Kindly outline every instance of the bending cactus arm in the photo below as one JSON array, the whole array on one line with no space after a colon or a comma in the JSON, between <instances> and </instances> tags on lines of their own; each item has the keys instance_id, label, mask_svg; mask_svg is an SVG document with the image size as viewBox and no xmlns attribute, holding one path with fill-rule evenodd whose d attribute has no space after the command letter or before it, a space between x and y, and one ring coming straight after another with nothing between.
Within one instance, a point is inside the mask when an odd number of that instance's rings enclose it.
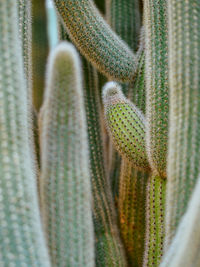
<instances>
[{"instance_id":1,"label":"bending cactus arm","mask_svg":"<svg viewBox=\"0 0 200 267\"><path fill-rule=\"evenodd\" d=\"M51 54L48 65L45 97L40 120L41 163L42 167L40 180L41 184L42 208L44 222L51 260L53 266L62 266L77 267L81 266L94 267L94 242L92 218L91 194L88 145L86 123L86 117L84 108L80 64L77 52L71 44L61 43Z\"/></svg>"},{"instance_id":2,"label":"bending cactus arm","mask_svg":"<svg viewBox=\"0 0 200 267\"><path fill-rule=\"evenodd\" d=\"M108 82L105 86L103 90L103 100L105 107L105 115L107 127L110 135L116 147L121 154L132 162L135 167L148 170L150 169L147 158L145 148L145 121L144 117L140 111L127 99L124 96L119 85L113 82Z\"/></svg>"},{"instance_id":3,"label":"bending cactus arm","mask_svg":"<svg viewBox=\"0 0 200 267\"><path fill-rule=\"evenodd\" d=\"M127 46L110 28L106 23L91 0L81 0L83 1L75 0L54 0L54 1L63 23L65 25L70 37L88 61L95 65L97 69L109 77L121 81L129 81L134 79L136 68L136 57Z\"/></svg>"}]
</instances>

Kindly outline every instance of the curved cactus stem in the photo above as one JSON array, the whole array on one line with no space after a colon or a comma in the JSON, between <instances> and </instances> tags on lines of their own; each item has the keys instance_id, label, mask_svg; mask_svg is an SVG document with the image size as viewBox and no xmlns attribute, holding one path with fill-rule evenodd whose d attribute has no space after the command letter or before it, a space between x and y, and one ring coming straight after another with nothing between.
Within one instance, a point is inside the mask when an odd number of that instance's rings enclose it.
<instances>
[{"instance_id":1,"label":"curved cactus stem","mask_svg":"<svg viewBox=\"0 0 200 267\"><path fill-rule=\"evenodd\" d=\"M166 188L166 184L167 180L161 177L155 173L154 173L148 178L147 193L146 218L146 232L145 243L146 241L143 267L150 266L156 267L159 266L163 253L164 246L165 228L165 210Z\"/></svg>"},{"instance_id":2,"label":"curved cactus stem","mask_svg":"<svg viewBox=\"0 0 200 267\"><path fill-rule=\"evenodd\" d=\"M169 142L168 167L167 172L169 179L167 188L166 239L167 246L172 239L180 220L186 209L188 201L190 197L200 171L200 115L200 35L200 2L197 0L188 1L174 0L169 0L169 53L170 97L170 119Z\"/></svg>"},{"instance_id":3,"label":"curved cactus stem","mask_svg":"<svg viewBox=\"0 0 200 267\"><path fill-rule=\"evenodd\" d=\"M32 160L32 147L29 146L29 138L28 109L26 84L24 74L22 49L20 43L18 23L19 22L18 13L18 1L8 0L0 1L0 99L0 125L1 129L0 134L0 196L0 218L1 222L0 241L0 266L33 266L50 267L49 263L47 251L45 244L40 218L37 195L35 171Z\"/></svg>"},{"instance_id":4,"label":"curved cactus stem","mask_svg":"<svg viewBox=\"0 0 200 267\"><path fill-rule=\"evenodd\" d=\"M191 266L195 267L200 266L200 255L199 251L200 243L200 219L199 221L200 215L200 177L199 177L193 192L186 211L180 222L179 226L177 228L175 235L169 248L164 257L160 267L169 267L167 266L180 267L178 266L185 267Z\"/></svg>"},{"instance_id":5,"label":"curved cactus stem","mask_svg":"<svg viewBox=\"0 0 200 267\"><path fill-rule=\"evenodd\" d=\"M110 28L106 23L91 0L85 0L81 1L77 0L72 1L70 0L54 0L56 6L62 21L66 28L71 38L84 56L100 71L108 77L122 81L128 81L133 80L136 69L136 57L127 46Z\"/></svg>"},{"instance_id":6,"label":"curved cactus stem","mask_svg":"<svg viewBox=\"0 0 200 267\"><path fill-rule=\"evenodd\" d=\"M150 170L146 154L145 147L145 120L143 114L127 99L124 96L119 85L113 82L108 82L105 86L103 90L103 100L105 107L105 116L108 130L111 137L116 147L121 154L132 162L133 165L138 168L143 169Z\"/></svg>"},{"instance_id":7,"label":"curved cactus stem","mask_svg":"<svg viewBox=\"0 0 200 267\"><path fill-rule=\"evenodd\" d=\"M89 138L90 160L91 173L92 179L93 201L93 210L94 226L96 241L95 247L96 251L96 266L122 266L126 266L126 260L117 228L116 221L116 217L109 184L105 167L102 141L100 96L99 84L97 72L86 60L83 60L84 76L84 89L86 112Z\"/></svg>"},{"instance_id":8,"label":"curved cactus stem","mask_svg":"<svg viewBox=\"0 0 200 267\"><path fill-rule=\"evenodd\" d=\"M168 112L169 108L168 97L169 86L168 85L168 33L167 24L168 23L167 16L167 0L145 0L144 3L145 36L146 66L146 85L147 107L146 111L147 123L147 150L150 163L153 169L160 173L160 175L166 177L166 162L167 152L168 130L168 121L169 117Z\"/></svg>"},{"instance_id":9,"label":"curved cactus stem","mask_svg":"<svg viewBox=\"0 0 200 267\"><path fill-rule=\"evenodd\" d=\"M142 266L143 256L145 241L145 220L146 212L145 214L146 194L146 187L147 183L148 173L142 172L137 171L129 161L123 159L122 161L121 170L119 192L118 211L119 215L120 231L124 242L128 257L130 266Z\"/></svg>"},{"instance_id":10,"label":"curved cactus stem","mask_svg":"<svg viewBox=\"0 0 200 267\"><path fill-rule=\"evenodd\" d=\"M45 97L41 112L40 123L41 163L41 184L42 208L44 224L48 243L51 260L53 266L83 266L94 267L94 242L92 216L89 162L88 140L82 86L80 63L77 52L71 44L64 42L57 46L50 56L48 64Z\"/></svg>"}]
</instances>

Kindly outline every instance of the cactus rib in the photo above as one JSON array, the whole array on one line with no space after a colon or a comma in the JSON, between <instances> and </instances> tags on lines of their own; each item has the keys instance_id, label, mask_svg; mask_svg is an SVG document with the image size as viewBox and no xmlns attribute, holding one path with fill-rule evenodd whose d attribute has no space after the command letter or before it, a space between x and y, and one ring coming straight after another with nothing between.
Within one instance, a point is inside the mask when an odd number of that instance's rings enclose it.
<instances>
[{"instance_id":1,"label":"cactus rib","mask_svg":"<svg viewBox=\"0 0 200 267\"><path fill-rule=\"evenodd\" d=\"M71 44L63 42L57 46L50 56L48 64L45 97L40 116L40 124L41 166L42 164L40 183L41 181L42 210L44 223L51 261L53 266L94 266L94 244L91 200L91 194L88 147L85 110L84 109L80 63L78 55L75 49Z\"/></svg>"},{"instance_id":2,"label":"cactus rib","mask_svg":"<svg viewBox=\"0 0 200 267\"><path fill-rule=\"evenodd\" d=\"M1 222L0 241L0 266L37 266L50 267L40 219L39 209L36 185L36 180L35 171L32 160L32 147L29 146L28 109L26 84L24 75L23 60L18 24L19 20L18 15L18 5L17 1L9 0L0 1L0 99L0 129L0 189L1 193L0 202L0 218Z\"/></svg>"},{"instance_id":3,"label":"cactus rib","mask_svg":"<svg viewBox=\"0 0 200 267\"><path fill-rule=\"evenodd\" d=\"M168 94L169 87L168 84L168 50L167 7L167 0L145 0L144 3L145 37L146 59L146 69L145 73L146 79L146 98L147 103L146 107L147 127L147 147L148 157L152 168L158 172L162 176L166 177L166 162L167 152L168 130L168 109L169 111Z\"/></svg>"},{"instance_id":4,"label":"cactus rib","mask_svg":"<svg viewBox=\"0 0 200 267\"><path fill-rule=\"evenodd\" d=\"M198 176L200 172L200 115L200 35L200 2L197 0L188 1L174 0L169 0L169 53L170 97L170 118L169 141L168 166L167 171L169 179L167 187L167 191L166 238L167 246L170 243L180 220L186 209L189 198L194 187Z\"/></svg>"}]
</instances>

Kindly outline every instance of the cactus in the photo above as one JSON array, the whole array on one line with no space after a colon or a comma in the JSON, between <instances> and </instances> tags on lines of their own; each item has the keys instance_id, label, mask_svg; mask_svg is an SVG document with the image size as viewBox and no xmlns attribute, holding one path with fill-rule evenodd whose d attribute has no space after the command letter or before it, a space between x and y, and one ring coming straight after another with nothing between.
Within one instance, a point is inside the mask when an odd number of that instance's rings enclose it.
<instances>
[{"instance_id":1,"label":"cactus","mask_svg":"<svg viewBox=\"0 0 200 267\"><path fill-rule=\"evenodd\" d=\"M180 266L184 267L191 266L200 266L200 257L199 253L200 239L200 223L199 219L200 215L200 177L199 177L194 189L194 191L190 200L185 214L182 218L178 227L175 235L169 248L160 266L163 267L173 266L176 267Z\"/></svg>"},{"instance_id":2,"label":"cactus","mask_svg":"<svg viewBox=\"0 0 200 267\"><path fill-rule=\"evenodd\" d=\"M50 56L48 63L46 87L44 102L41 110L40 123L41 163L41 181L42 210L48 246L52 264L54 266L94 266L94 246L92 217L91 206L91 198L89 164L86 124L86 118L84 108L80 64L77 53L71 44L61 43Z\"/></svg>"},{"instance_id":3,"label":"cactus","mask_svg":"<svg viewBox=\"0 0 200 267\"><path fill-rule=\"evenodd\" d=\"M87 0L81 1L77 0L73 1L65 0L54 0L56 6L61 18L63 25L65 25L70 37L80 50L83 55L91 62L92 62L97 69L109 77L115 78L123 81L132 80L134 77L136 69L136 58L135 56L124 42L113 32L103 19L91 0Z\"/></svg>"},{"instance_id":4,"label":"cactus","mask_svg":"<svg viewBox=\"0 0 200 267\"><path fill-rule=\"evenodd\" d=\"M33 136L38 145L37 115L33 108L33 103L38 113L43 99L44 73L48 48L46 32L49 28L51 50L52 30L50 20L46 21L45 8L45 1L2 0L0 4L0 163L0 216L1 220L0 243L0 266L97 266L119 267L132 266L141 267L190 266L197 267L199 263L198 249L199 245L198 230L199 201L200 147L199 137L200 121L199 117L200 109L200 2L196 0L186 1L176 0L102 0L52 0L55 4L49 3L59 25L61 39L73 42L82 55L81 64L75 48L70 44L60 44L51 54L47 64L46 87L44 102L39 118L41 151L34 149ZM37 167L36 154L41 166Z\"/></svg>"},{"instance_id":5,"label":"cactus","mask_svg":"<svg viewBox=\"0 0 200 267\"><path fill-rule=\"evenodd\" d=\"M105 116L107 124L107 127L114 142L118 150L123 156L132 161L135 166L139 168L148 170L149 166L145 150L145 120L143 115L129 100L125 98L119 87L117 83L110 82L104 87L103 92L103 99L105 107Z\"/></svg>"},{"instance_id":6,"label":"cactus","mask_svg":"<svg viewBox=\"0 0 200 267\"><path fill-rule=\"evenodd\" d=\"M100 111L100 96L98 88L98 76L96 70L85 60L83 60L84 78L85 86L84 84L85 101L89 139L91 175L93 195L93 209L94 227L96 239L96 266L126 266L126 261L119 236L116 223L116 216L114 210L114 206L112 201L111 192L108 181L104 161L104 157L102 149L102 143Z\"/></svg>"},{"instance_id":7,"label":"cactus","mask_svg":"<svg viewBox=\"0 0 200 267\"><path fill-rule=\"evenodd\" d=\"M145 249L143 266L159 266L163 252L164 245L165 227L165 209L166 187L166 180L161 177L156 173L152 173L152 176L149 176L147 188L147 192L146 219L146 230Z\"/></svg>"},{"instance_id":8,"label":"cactus","mask_svg":"<svg viewBox=\"0 0 200 267\"><path fill-rule=\"evenodd\" d=\"M36 187L36 176L31 154L33 153L29 145L28 110L26 83L24 74L22 50L20 43L18 24L18 10L17 1L9 0L4 0L0 2L0 95L0 124L1 128L0 135L0 189L1 193L0 204L1 229L0 234L0 265L3 266L50 266L49 262L42 229L39 210Z\"/></svg>"},{"instance_id":9,"label":"cactus","mask_svg":"<svg viewBox=\"0 0 200 267\"><path fill-rule=\"evenodd\" d=\"M148 173L143 172L139 172L133 167L132 163L128 162L124 158L122 161L120 180L119 191L119 196L118 205L120 225L120 231L124 242L128 257L130 266L142 266L144 248L145 242L145 217L146 189Z\"/></svg>"},{"instance_id":10,"label":"cactus","mask_svg":"<svg viewBox=\"0 0 200 267\"><path fill-rule=\"evenodd\" d=\"M199 116L200 112L200 60L200 34L199 30L200 26L200 5L199 1L191 1L185 3L181 1L175 1L169 0L169 23L170 27L169 36L169 53L170 87L170 120L169 143L168 166L168 175L169 179L167 187L167 197L166 236L166 247L170 243L180 220L185 211L198 176L200 172L200 138L200 120Z\"/></svg>"},{"instance_id":11,"label":"cactus","mask_svg":"<svg viewBox=\"0 0 200 267\"><path fill-rule=\"evenodd\" d=\"M147 144L148 148L147 150L150 163L152 168L160 173L160 175L166 177L166 164L167 148L168 126L168 112L169 108L168 97L168 63L167 59L168 55L167 38L168 34L167 23L167 0L161 0L156 1L150 0L145 0L144 3L145 37L146 51L146 85L147 107L146 111L147 121Z\"/></svg>"},{"instance_id":12,"label":"cactus","mask_svg":"<svg viewBox=\"0 0 200 267\"><path fill-rule=\"evenodd\" d=\"M32 24L32 57L33 79L33 103L36 110L38 112L42 104L43 98L44 84L45 78L44 80L45 66L48 53L48 39L47 32L46 19L45 0L33 0L32 3L32 17L33 15ZM31 0L27 0L25 1L29 1Z\"/></svg>"}]
</instances>

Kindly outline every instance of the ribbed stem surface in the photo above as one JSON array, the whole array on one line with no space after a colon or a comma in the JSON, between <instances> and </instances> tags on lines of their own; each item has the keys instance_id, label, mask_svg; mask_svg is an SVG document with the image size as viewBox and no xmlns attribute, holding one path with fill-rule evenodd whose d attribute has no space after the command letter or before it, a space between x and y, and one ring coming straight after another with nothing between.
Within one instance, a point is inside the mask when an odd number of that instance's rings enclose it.
<instances>
[{"instance_id":1,"label":"ribbed stem surface","mask_svg":"<svg viewBox=\"0 0 200 267\"><path fill-rule=\"evenodd\" d=\"M185 211L197 178L200 172L200 93L200 2L197 0L186 1L174 0L169 0L169 53L170 97L170 121L169 144L168 167L168 175L169 179L167 189L167 218L166 222L167 230L167 244L169 244L175 232L181 217Z\"/></svg>"},{"instance_id":2,"label":"ribbed stem surface","mask_svg":"<svg viewBox=\"0 0 200 267\"><path fill-rule=\"evenodd\" d=\"M9 0L2 0L0 3L0 95L0 175L0 219L1 223L0 240L0 266L25 266L50 267L41 224L38 203L35 171L32 160L32 148L29 144L29 135L27 92L25 79L24 75L23 60L18 24L19 22L17 1Z\"/></svg>"},{"instance_id":3,"label":"ribbed stem surface","mask_svg":"<svg viewBox=\"0 0 200 267\"><path fill-rule=\"evenodd\" d=\"M88 140L86 124L81 76L80 63L76 50L70 43L61 43L51 54L48 64L45 97L40 116L40 139L42 156L41 157L41 190L43 218L52 266L69 267L78 267L83 266L94 267L94 242L92 216L92 206L89 165Z\"/></svg>"}]
</instances>

